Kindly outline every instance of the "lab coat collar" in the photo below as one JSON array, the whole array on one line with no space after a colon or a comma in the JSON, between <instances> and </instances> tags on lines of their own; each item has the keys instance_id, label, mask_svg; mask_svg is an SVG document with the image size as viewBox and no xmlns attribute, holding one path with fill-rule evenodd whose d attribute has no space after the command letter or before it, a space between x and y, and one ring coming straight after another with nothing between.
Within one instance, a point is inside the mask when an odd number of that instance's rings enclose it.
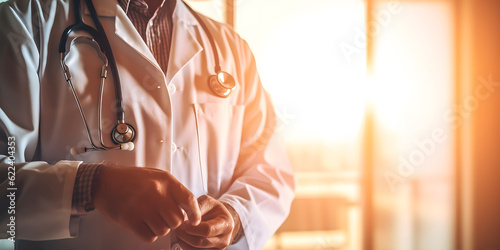
<instances>
[{"instance_id":1,"label":"lab coat collar","mask_svg":"<svg viewBox=\"0 0 500 250\"><path fill-rule=\"evenodd\" d=\"M173 14L173 19L177 19L182 21L183 22L187 25L198 25L198 22L186 6L187 3L183 3L185 2L181 0L175 0L177 1L175 10Z\"/></svg>"},{"instance_id":2,"label":"lab coat collar","mask_svg":"<svg viewBox=\"0 0 500 250\"><path fill-rule=\"evenodd\" d=\"M166 76L167 84L171 81L174 76L195 56L204 48L198 42L195 36L189 30L189 26L199 25L197 20L188 9L182 0L176 0L177 2L173 14L173 24L172 45L171 43L169 62ZM139 53L146 57L158 70L162 71L151 52L136 30L132 23L128 19L125 13L116 0L94 0L93 2L99 16L104 17L116 17L115 22L116 35L120 37L125 42ZM83 0L81 5L85 5L85 14L90 14Z\"/></svg>"},{"instance_id":3,"label":"lab coat collar","mask_svg":"<svg viewBox=\"0 0 500 250\"><path fill-rule=\"evenodd\" d=\"M104 17L115 17L119 7L121 10L121 8L117 0L93 0L93 3L96 9L98 15ZM177 19L182 21L187 25L199 25L196 19L187 8L182 0L173 0L177 1L175 9L173 15L173 19ZM85 1L81 1L82 9L84 8L85 14L90 15L88 8L86 6ZM166 0L169 1L171 0Z\"/></svg>"},{"instance_id":4,"label":"lab coat collar","mask_svg":"<svg viewBox=\"0 0 500 250\"><path fill-rule=\"evenodd\" d=\"M189 30L190 26L199 25L196 19L181 0L178 0L173 15L173 28L172 41L170 50L170 54L167 72L167 83L169 83L176 74L193 58L202 51L203 47L198 42L194 34Z\"/></svg>"},{"instance_id":5,"label":"lab coat collar","mask_svg":"<svg viewBox=\"0 0 500 250\"><path fill-rule=\"evenodd\" d=\"M99 17L110 17L115 18L115 34L123 40L127 44L139 53L149 61L158 70L163 73L160 66L159 66L151 52L133 25L128 19L124 11L121 7L117 0L92 0L94 6ZM81 1L82 7L85 11L85 15L90 16L90 12L86 5L85 0Z\"/></svg>"}]
</instances>

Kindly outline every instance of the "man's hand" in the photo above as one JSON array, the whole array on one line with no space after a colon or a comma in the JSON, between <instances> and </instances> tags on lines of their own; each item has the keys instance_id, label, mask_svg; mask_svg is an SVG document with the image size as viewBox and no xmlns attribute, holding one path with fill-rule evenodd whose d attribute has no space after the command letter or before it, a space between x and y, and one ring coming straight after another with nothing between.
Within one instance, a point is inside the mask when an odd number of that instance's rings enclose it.
<instances>
[{"instance_id":1,"label":"man's hand","mask_svg":"<svg viewBox=\"0 0 500 250\"><path fill-rule=\"evenodd\" d=\"M223 249L231 244L231 242L238 231L240 227L239 218L232 208L228 207L228 208L221 202L209 196L204 195L197 199L200 206L202 216L202 220L199 225L195 226L188 223L184 223L176 229L176 234L183 249L188 249L199 248L203 249L207 248L216 249ZM231 215L233 211L235 215Z\"/></svg>"},{"instance_id":2,"label":"man's hand","mask_svg":"<svg viewBox=\"0 0 500 250\"><path fill-rule=\"evenodd\" d=\"M201 214L196 197L191 192L169 173L161 170L148 168L130 167L110 166L104 165L101 169L98 178L95 193L94 204L95 208L99 210L106 216L110 218L121 226L133 232L142 239L148 242L153 242L160 236L166 235L170 230L178 227L184 222L184 217L183 210L187 215L189 222L193 225L198 225L201 220Z\"/></svg>"}]
</instances>

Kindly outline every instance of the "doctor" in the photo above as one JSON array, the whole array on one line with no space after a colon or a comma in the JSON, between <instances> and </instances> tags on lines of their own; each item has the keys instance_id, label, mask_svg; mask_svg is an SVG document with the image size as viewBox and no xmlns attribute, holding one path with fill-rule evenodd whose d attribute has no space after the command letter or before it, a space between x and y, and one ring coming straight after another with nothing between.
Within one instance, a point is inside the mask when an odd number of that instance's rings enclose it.
<instances>
[{"instance_id":1,"label":"doctor","mask_svg":"<svg viewBox=\"0 0 500 250\"><path fill-rule=\"evenodd\" d=\"M0 236L14 240L18 249L178 249L208 248L261 249L287 216L293 196L294 184L293 174L283 149L274 132L276 120L272 105L261 85L253 56L246 43L229 27L194 13L180 0L101 0L93 2L100 25L93 20L92 9L85 1L57 0L12 0L0 5L0 206ZM93 34L79 30L69 33L61 56L59 44L65 29L79 19L76 5L80 5L82 22L99 30L101 24L116 62L116 71L110 66L110 73L103 73L110 58L105 41L94 37L98 44L88 37ZM228 93L222 94L213 85L216 72L223 87L228 74L234 78L234 84L228 87ZM118 137L129 137L130 143L116 142ZM219 75L215 66L220 66L227 75ZM15 225L14 235L7 225L13 221ZM8 195L15 193L14 206ZM115 83L119 77L121 86Z\"/></svg>"}]
</instances>

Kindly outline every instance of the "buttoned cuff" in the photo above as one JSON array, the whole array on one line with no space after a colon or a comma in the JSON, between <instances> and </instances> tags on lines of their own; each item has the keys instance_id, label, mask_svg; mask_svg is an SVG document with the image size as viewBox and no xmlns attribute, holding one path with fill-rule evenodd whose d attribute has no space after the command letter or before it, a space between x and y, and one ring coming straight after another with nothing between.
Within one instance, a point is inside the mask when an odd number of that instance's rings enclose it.
<instances>
[{"instance_id":1,"label":"buttoned cuff","mask_svg":"<svg viewBox=\"0 0 500 250\"><path fill-rule=\"evenodd\" d=\"M93 210L94 210L94 197L97 179L98 174L102 164L80 164L76 175L73 192L72 203L72 214L84 214Z\"/></svg>"}]
</instances>

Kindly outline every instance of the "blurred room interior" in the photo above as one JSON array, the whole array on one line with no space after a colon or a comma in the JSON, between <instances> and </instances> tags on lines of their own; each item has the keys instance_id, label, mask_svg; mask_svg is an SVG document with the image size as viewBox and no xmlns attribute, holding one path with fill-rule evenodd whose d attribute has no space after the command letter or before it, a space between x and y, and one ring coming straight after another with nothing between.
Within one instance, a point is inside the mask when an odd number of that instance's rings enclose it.
<instances>
[{"instance_id":1,"label":"blurred room interior","mask_svg":"<svg viewBox=\"0 0 500 250\"><path fill-rule=\"evenodd\" d=\"M490 250L500 248L500 130L495 122L500 122L500 67L500 2L492 0L408 0L392 1L370 0L190 0L191 5L212 18L230 24L250 45L255 55L262 81L274 101L279 118L277 130L285 139L290 159L296 173L297 183L296 197L289 218L268 243L266 249Z\"/></svg>"}]
</instances>

